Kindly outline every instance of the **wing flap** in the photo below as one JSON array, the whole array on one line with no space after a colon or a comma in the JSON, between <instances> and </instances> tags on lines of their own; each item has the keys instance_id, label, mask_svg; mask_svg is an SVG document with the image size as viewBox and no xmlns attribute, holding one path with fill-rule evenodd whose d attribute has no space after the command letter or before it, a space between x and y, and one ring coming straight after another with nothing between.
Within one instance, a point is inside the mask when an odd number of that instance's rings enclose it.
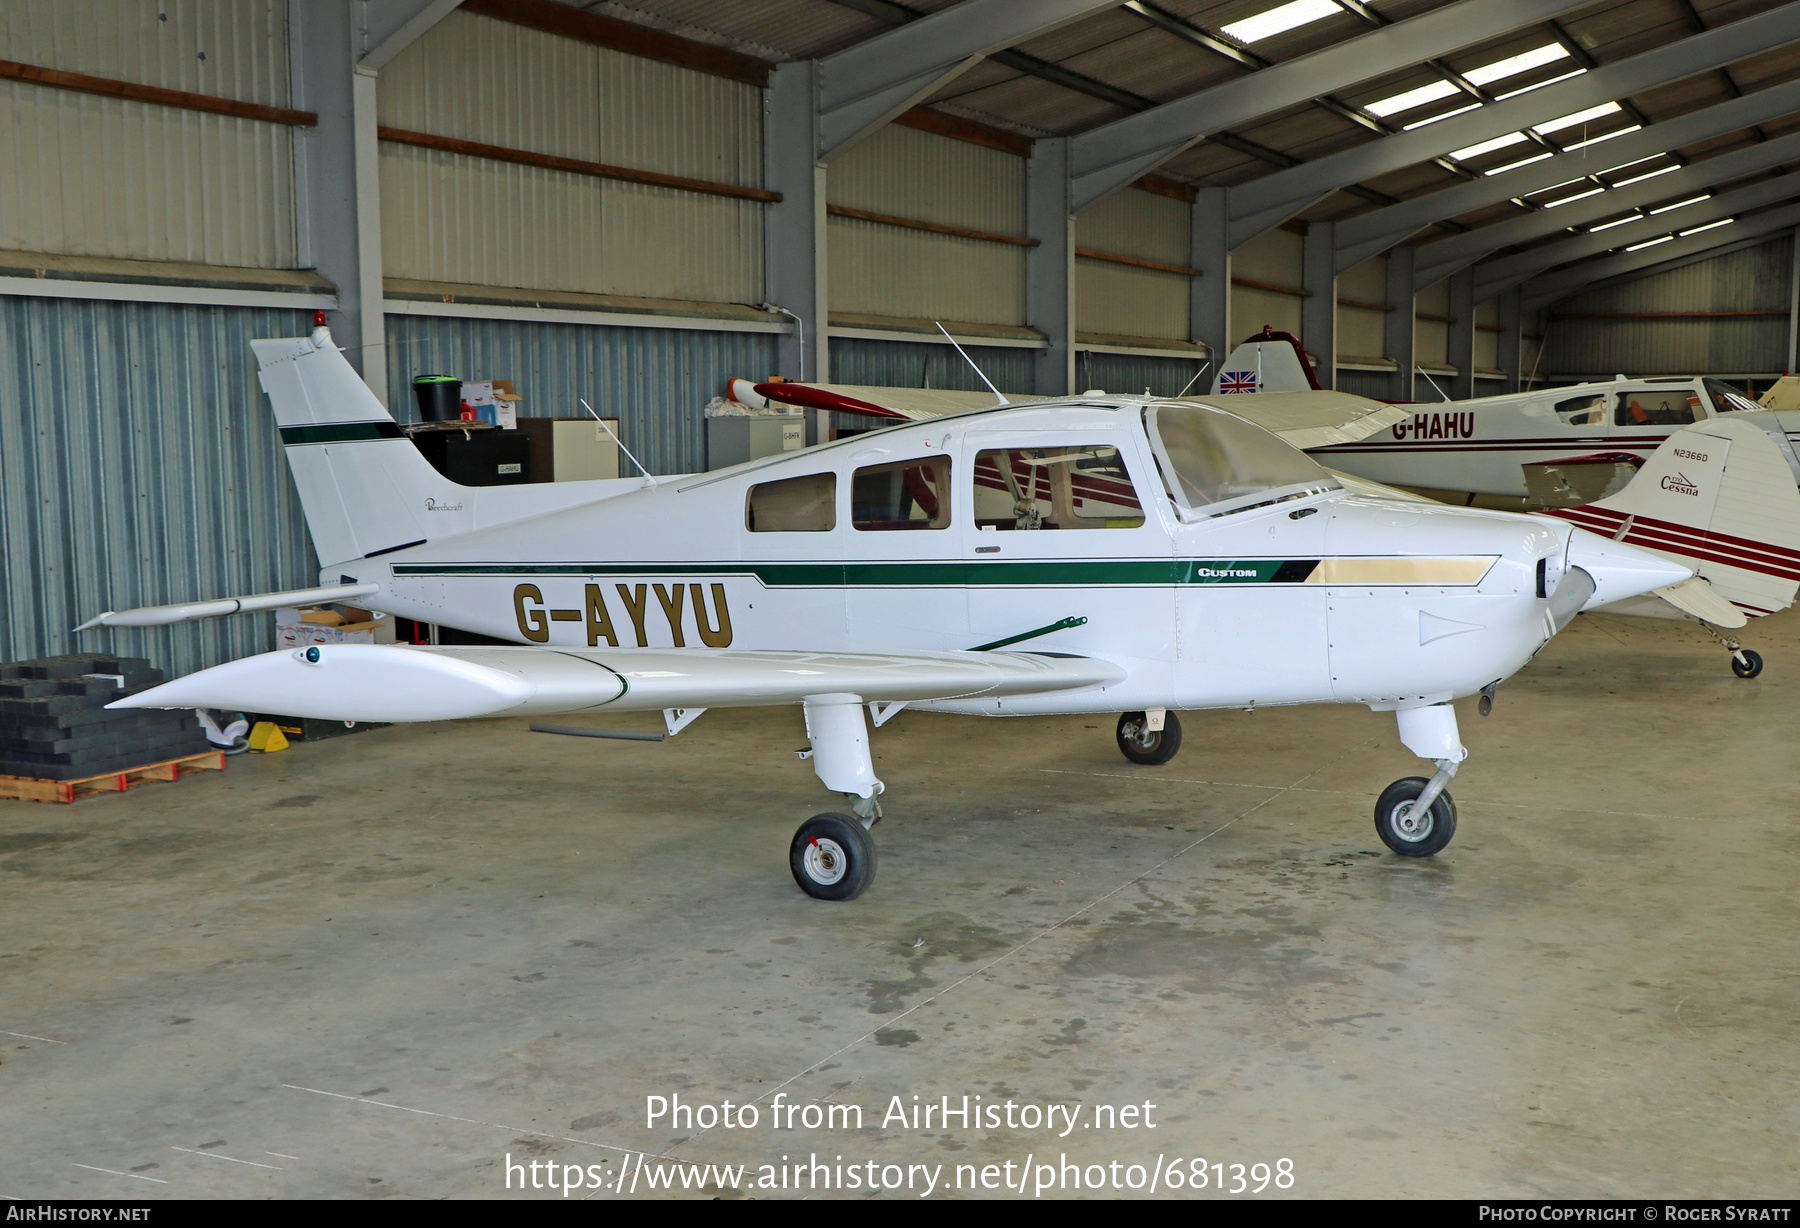
<instances>
[{"instance_id":1,"label":"wing flap","mask_svg":"<svg viewBox=\"0 0 1800 1228\"><path fill-rule=\"evenodd\" d=\"M1032 694L1108 686L1123 680L1125 672L1108 662L1090 658L995 652L824 653L796 651L712 649L569 649L493 647L432 648L378 645L328 645L312 650L280 650L206 669L109 705L122 708L216 708L280 713L321 719L408 722L490 716L546 715L604 708L618 710L781 705L824 694L854 694L869 702L886 702Z\"/></svg>"}]
</instances>

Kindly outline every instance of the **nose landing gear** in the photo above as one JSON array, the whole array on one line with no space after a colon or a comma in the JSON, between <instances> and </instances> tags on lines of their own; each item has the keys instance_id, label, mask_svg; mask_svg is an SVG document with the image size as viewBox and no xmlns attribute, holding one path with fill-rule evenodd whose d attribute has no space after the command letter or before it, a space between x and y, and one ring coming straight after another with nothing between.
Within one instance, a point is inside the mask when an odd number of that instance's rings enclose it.
<instances>
[{"instance_id":1,"label":"nose landing gear","mask_svg":"<svg viewBox=\"0 0 1800 1228\"><path fill-rule=\"evenodd\" d=\"M1421 857L1433 855L1448 845L1455 833L1456 807L1449 793L1440 789L1429 803L1422 807L1418 804L1430 784L1425 778L1413 777L1395 781L1384 790L1375 807L1375 824L1379 836L1389 849L1402 856Z\"/></svg>"}]
</instances>

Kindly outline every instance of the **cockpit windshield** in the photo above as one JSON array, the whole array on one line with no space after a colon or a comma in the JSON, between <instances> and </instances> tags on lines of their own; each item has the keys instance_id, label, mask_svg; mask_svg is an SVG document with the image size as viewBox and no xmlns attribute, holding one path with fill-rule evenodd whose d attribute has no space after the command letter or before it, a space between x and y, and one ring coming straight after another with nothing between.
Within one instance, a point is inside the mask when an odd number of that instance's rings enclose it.
<instances>
[{"instance_id":1,"label":"cockpit windshield","mask_svg":"<svg viewBox=\"0 0 1800 1228\"><path fill-rule=\"evenodd\" d=\"M1171 497L1186 510L1212 516L1337 488L1336 479L1307 455L1269 431L1226 412L1202 405L1162 404L1146 408L1146 427Z\"/></svg>"},{"instance_id":2,"label":"cockpit windshield","mask_svg":"<svg viewBox=\"0 0 1800 1228\"><path fill-rule=\"evenodd\" d=\"M1752 411L1762 410L1763 406L1742 393L1718 380L1708 378L1701 381L1712 399L1717 412Z\"/></svg>"}]
</instances>

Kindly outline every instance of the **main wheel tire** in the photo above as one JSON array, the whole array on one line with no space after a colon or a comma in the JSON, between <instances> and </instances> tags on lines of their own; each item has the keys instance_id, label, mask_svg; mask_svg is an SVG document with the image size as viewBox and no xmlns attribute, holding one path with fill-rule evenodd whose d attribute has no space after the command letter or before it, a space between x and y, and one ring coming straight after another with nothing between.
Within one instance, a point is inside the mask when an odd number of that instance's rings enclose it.
<instances>
[{"instance_id":1,"label":"main wheel tire","mask_svg":"<svg viewBox=\"0 0 1800 1228\"><path fill-rule=\"evenodd\" d=\"M1172 759L1180 749L1182 738L1181 724L1175 712L1165 712L1162 731L1149 731L1146 714L1140 711L1123 713L1119 720L1116 732L1119 749L1128 760L1139 765L1160 765Z\"/></svg>"},{"instance_id":2,"label":"main wheel tire","mask_svg":"<svg viewBox=\"0 0 1800 1228\"><path fill-rule=\"evenodd\" d=\"M1421 857L1433 855L1449 844L1455 832L1456 808L1448 791L1440 793L1425 815L1415 818L1412 804L1424 791L1429 782L1425 778L1413 777L1394 781L1381 795L1375 807L1375 825L1379 836L1389 849L1402 856Z\"/></svg>"},{"instance_id":3,"label":"main wheel tire","mask_svg":"<svg viewBox=\"0 0 1800 1228\"><path fill-rule=\"evenodd\" d=\"M813 816L799 827L790 844L790 868L797 885L808 895L818 899L839 901L853 899L867 889L875 875L877 863L876 843L860 822L852 816L834 813Z\"/></svg>"},{"instance_id":4,"label":"main wheel tire","mask_svg":"<svg viewBox=\"0 0 1800 1228\"><path fill-rule=\"evenodd\" d=\"M1738 654L1733 654L1731 661L1732 670L1738 677L1747 679L1757 677L1763 670L1763 658L1753 650L1744 649Z\"/></svg>"}]
</instances>

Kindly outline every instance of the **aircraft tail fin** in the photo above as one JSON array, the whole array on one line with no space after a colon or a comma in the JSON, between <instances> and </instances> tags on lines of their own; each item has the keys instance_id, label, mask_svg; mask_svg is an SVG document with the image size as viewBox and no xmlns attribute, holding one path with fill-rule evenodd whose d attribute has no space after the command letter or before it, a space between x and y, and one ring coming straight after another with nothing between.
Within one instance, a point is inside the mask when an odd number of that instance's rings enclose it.
<instances>
[{"instance_id":1,"label":"aircraft tail fin","mask_svg":"<svg viewBox=\"0 0 1800 1228\"><path fill-rule=\"evenodd\" d=\"M1548 514L1567 519L1591 531L1672 557L1695 569L1712 593L1675 586L1662 598L1663 608L1622 608L1616 612L1677 615L1675 609L1714 622L1705 612L1721 610L1715 595L1751 618L1776 612L1792 604L1800 587L1800 494L1785 458L1760 426L1736 417L1720 417L1678 429L1650 456L1636 476L1618 493L1578 507L1552 509Z\"/></svg>"},{"instance_id":2,"label":"aircraft tail fin","mask_svg":"<svg viewBox=\"0 0 1800 1228\"><path fill-rule=\"evenodd\" d=\"M251 341L263 388L270 398L319 562L324 567L384 552L468 528L473 501L461 495L469 489L448 482L431 467L333 343L323 323L308 337Z\"/></svg>"},{"instance_id":3,"label":"aircraft tail fin","mask_svg":"<svg viewBox=\"0 0 1800 1228\"><path fill-rule=\"evenodd\" d=\"M1322 389L1317 376L1298 338L1291 334L1265 325L1262 331L1245 340L1218 366L1212 390L1213 394L1276 392L1299 392Z\"/></svg>"}]
</instances>

